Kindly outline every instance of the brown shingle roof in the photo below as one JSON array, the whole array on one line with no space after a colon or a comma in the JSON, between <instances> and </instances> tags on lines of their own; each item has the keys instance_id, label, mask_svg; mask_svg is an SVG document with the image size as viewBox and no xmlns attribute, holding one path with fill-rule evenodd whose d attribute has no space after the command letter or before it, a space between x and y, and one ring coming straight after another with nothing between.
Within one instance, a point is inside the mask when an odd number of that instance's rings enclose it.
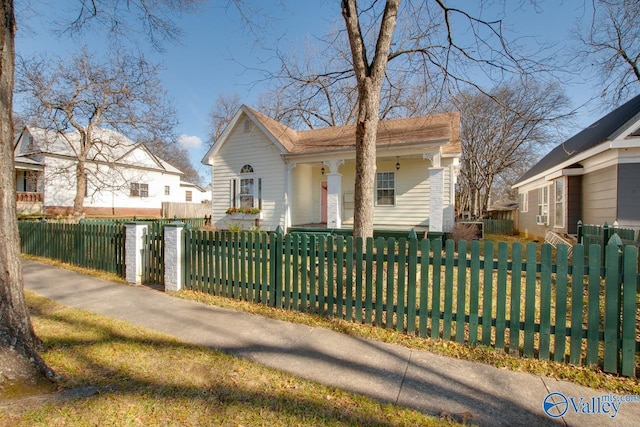
<instances>
[{"instance_id":1,"label":"brown shingle roof","mask_svg":"<svg viewBox=\"0 0 640 427\"><path fill-rule=\"evenodd\" d=\"M397 119L380 121L378 129L377 142L377 147L387 147L434 142L445 139L449 141L443 146L443 154L460 154L461 150L460 133L460 116L458 112L425 116L415 118ZM302 131L296 131L257 111L246 107L254 116L282 145L290 154L306 154L345 150L355 150L355 125L340 126Z\"/></svg>"}]
</instances>

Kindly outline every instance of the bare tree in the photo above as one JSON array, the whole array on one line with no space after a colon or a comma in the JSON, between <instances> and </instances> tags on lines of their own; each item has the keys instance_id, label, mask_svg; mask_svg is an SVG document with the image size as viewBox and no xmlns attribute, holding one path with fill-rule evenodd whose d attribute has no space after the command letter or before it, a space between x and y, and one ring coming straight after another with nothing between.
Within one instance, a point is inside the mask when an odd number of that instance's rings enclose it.
<instances>
[{"instance_id":1,"label":"bare tree","mask_svg":"<svg viewBox=\"0 0 640 427\"><path fill-rule=\"evenodd\" d=\"M592 7L589 25L577 27L574 33L580 44L577 50L579 61L588 67L592 66L596 68L597 81L601 90L601 97L610 104L616 106L626 99L636 95L640 89L640 3L636 0L592 0Z\"/></svg>"},{"instance_id":2,"label":"bare tree","mask_svg":"<svg viewBox=\"0 0 640 427\"><path fill-rule=\"evenodd\" d=\"M294 128L356 124L356 177L354 193L354 236L371 236L373 231L373 191L376 155L376 129L380 119L426 114L438 110L438 105L452 93L471 87L491 97L489 90L483 88L515 76L525 76L551 71L546 65L549 61L541 56L543 49L533 52L507 40L501 19L486 19L490 9L483 6L488 2L456 8L441 0L391 0L361 3L354 0L342 0L341 6L344 29L330 34L321 40L324 44L321 56L307 47L311 54L298 57L275 52L281 64L278 72L265 74L277 83L261 106L269 115ZM483 82L475 79L479 74Z\"/></svg>"},{"instance_id":3,"label":"bare tree","mask_svg":"<svg viewBox=\"0 0 640 427\"><path fill-rule=\"evenodd\" d=\"M341 6L352 55L352 64L357 84L358 97L356 127L356 162L354 235L366 237L373 235L373 190L376 164L376 132L378 124L383 82L391 70L403 70L406 75L419 75L434 91L443 91L449 84L458 85L463 84L475 87L484 92L479 84L472 79L470 72L481 70L488 79L502 79L506 75L526 75L539 70L539 63L531 59L526 52L517 50L507 43L500 20L487 20L455 7L449 7L443 0L423 1L406 1L400 7L400 0L389 0L358 7L356 0L343 0ZM456 34L455 28L466 28L466 34ZM394 39L394 32L399 16L401 24Z\"/></svg>"},{"instance_id":4,"label":"bare tree","mask_svg":"<svg viewBox=\"0 0 640 427\"><path fill-rule=\"evenodd\" d=\"M200 184L201 178L188 156L187 150L180 146L180 145L173 137L171 140L165 139L140 139L137 141L143 143L146 147L150 149L153 154L164 160L181 171L183 174L182 179L190 183Z\"/></svg>"},{"instance_id":5,"label":"bare tree","mask_svg":"<svg viewBox=\"0 0 640 427\"><path fill-rule=\"evenodd\" d=\"M220 136L226 127L240 108L242 104L240 95L236 93L230 94L219 94L214 105L210 111L208 120L209 140L211 146Z\"/></svg>"},{"instance_id":6,"label":"bare tree","mask_svg":"<svg viewBox=\"0 0 640 427\"><path fill-rule=\"evenodd\" d=\"M17 224L15 176L13 166L13 148L14 134L12 117L15 62L15 46L14 42L17 25L13 0L0 0L0 92L0 364L19 368L22 378L40 375L50 377L54 374L38 354L39 341L34 332L27 309L24 297ZM77 4L82 19L78 22L89 23L92 15L105 14L116 17L122 22L134 22L143 23L142 28L155 28L156 24L171 26L174 15L157 13L160 7L169 11L184 4L194 4L196 0L161 2L141 0L131 0L124 2L113 0L86 1L79 0ZM127 14L121 11L123 4L130 8ZM36 372L30 372L26 366L33 366ZM107 25L107 30L114 30L113 25ZM7 380L3 374L0 381Z\"/></svg>"},{"instance_id":7,"label":"bare tree","mask_svg":"<svg viewBox=\"0 0 640 427\"><path fill-rule=\"evenodd\" d=\"M125 179L115 180L101 176L103 169L88 166L100 160L112 164L111 172L117 171L114 154L125 141L119 138L105 138L100 128L115 130L130 138L151 141L159 141L171 139L176 120L174 111L166 99L164 90L157 75L159 67L146 61L142 55L135 57L121 53L100 62L84 49L71 58L52 61L46 59L23 59L18 61L16 89L26 96L25 109L36 125L55 134L59 138L66 138L70 131L79 134L79 141L67 139L68 151L73 153L74 161L76 192L73 209L74 216L82 215L88 180L96 191L117 189L110 186L115 182L118 188L128 185Z\"/></svg>"},{"instance_id":8,"label":"bare tree","mask_svg":"<svg viewBox=\"0 0 640 427\"><path fill-rule=\"evenodd\" d=\"M451 102L461 114L461 130L462 152L460 178L460 209L468 211L475 217L482 217L486 211L490 195L497 179L513 180L513 172L525 165L531 165L539 156L542 149L550 143L558 139L558 127L567 116L564 112L568 109L570 102L558 84L514 83L500 86L491 91L490 98L475 90L464 91L453 97Z\"/></svg>"}]
</instances>

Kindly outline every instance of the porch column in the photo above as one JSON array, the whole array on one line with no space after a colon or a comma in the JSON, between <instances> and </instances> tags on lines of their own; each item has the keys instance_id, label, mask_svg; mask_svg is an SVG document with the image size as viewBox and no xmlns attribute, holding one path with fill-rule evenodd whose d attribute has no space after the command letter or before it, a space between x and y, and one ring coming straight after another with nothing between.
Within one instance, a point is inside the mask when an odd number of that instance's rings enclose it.
<instances>
[{"instance_id":1,"label":"porch column","mask_svg":"<svg viewBox=\"0 0 640 427\"><path fill-rule=\"evenodd\" d=\"M297 163L287 163L287 170L285 178L286 183L285 204L285 216L284 229L287 233L292 224L291 215L291 211L292 179L292 171L297 165Z\"/></svg>"},{"instance_id":2,"label":"porch column","mask_svg":"<svg viewBox=\"0 0 640 427\"><path fill-rule=\"evenodd\" d=\"M342 205L341 201L342 197L341 188L341 178L342 176L338 171L339 166L344 164L344 160L330 160L326 161L323 161L323 165L328 166L331 171L326 175L327 179L327 228L341 228L341 215Z\"/></svg>"},{"instance_id":3,"label":"porch column","mask_svg":"<svg viewBox=\"0 0 640 427\"><path fill-rule=\"evenodd\" d=\"M440 157L440 152L436 153L425 153L422 158L430 160L432 166L429 170L429 187L430 191L429 204L429 231L434 232L444 232L444 198L445 194L444 177L445 169L441 167Z\"/></svg>"}]
</instances>

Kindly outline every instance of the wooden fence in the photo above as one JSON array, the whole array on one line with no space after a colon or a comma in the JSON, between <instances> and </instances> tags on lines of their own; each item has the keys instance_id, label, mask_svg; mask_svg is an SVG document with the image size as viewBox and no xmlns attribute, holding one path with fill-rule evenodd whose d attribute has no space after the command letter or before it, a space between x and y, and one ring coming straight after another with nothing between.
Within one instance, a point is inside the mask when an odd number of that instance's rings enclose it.
<instances>
[{"instance_id":1,"label":"wooden fence","mask_svg":"<svg viewBox=\"0 0 640 427\"><path fill-rule=\"evenodd\" d=\"M458 247L450 239L444 246L441 240L380 238L367 240L319 235L209 232L185 230L184 284L186 288L232 298L256 302L279 308L315 313L402 331L422 337L440 338L473 345L481 344L505 350L512 354L589 366L600 365L606 371L636 377L638 319L637 288L639 282L636 247L628 246L621 253L616 245L605 248L606 267L601 278L600 246L592 245L589 250L593 256L585 262L583 245L573 246L572 264L568 262L567 247L561 244L556 250L546 243L541 246L499 243L496 248L492 242L459 242Z\"/></svg>"},{"instance_id":2,"label":"wooden fence","mask_svg":"<svg viewBox=\"0 0 640 427\"><path fill-rule=\"evenodd\" d=\"M125 249L124 242L125 238L124 225L120 224L76 224L50 223L34 221L19 221L18 225L20 237L20 245L22 253L40 256L83 267L101 270L117 274L124 277L125 263Z\"/></svg>"},{"instance_id":3,"label":"wooden fence","mask_svg":"<svg viewBox=\"0 0 640 427\"><path fill-rule=\"evenodd\" d=\"M168 202L162 202L162 216L165 218L181 217L186 218L203 217L211 215L211 203L190 203Z\"/></svg>"},{"instance_id":4,"label":"wooden fence","mask_svg":"<svg viewBox=\"0 0 640 427\"><path fill-rule=\"evenodd\" d=\"M514 221L509 219L482 219L484 233L489 234L514 235Z\"/></svg>"}]
</instances>

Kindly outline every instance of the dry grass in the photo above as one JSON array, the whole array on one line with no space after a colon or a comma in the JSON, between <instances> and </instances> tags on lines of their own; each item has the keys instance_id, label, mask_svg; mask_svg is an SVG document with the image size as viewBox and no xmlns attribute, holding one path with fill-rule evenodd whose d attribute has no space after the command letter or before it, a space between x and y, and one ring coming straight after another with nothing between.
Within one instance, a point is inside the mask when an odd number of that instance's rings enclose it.
<instances>
[{"instance_id":1,"label":"dry grass","mask_svg":"<svg viewBox=\"0 0 640 427\"><path fill-rule=\"evenodd\" d=\"M446 356L478 362L502 368L542 375L614 393L640 394L640 385L637 379L628 378L606 373L601 370L537 359L512 356L503 351L484 346L473 346L440 339L426 339L389 329L306 313L278 309L243 301L239 301L192 291L183 290L173 294L179 297L204 303L248 312L281 320L328 328L340 332L369 339L398 344L410 348L426 350Z\"/></svg>"},{"instance_id":2,"label":"dry grass","mask_svg":"<svg viewBox=\"0 0 640 427\"><path fill-rule=\"evenodd\" d=\"M435 419L408 409L377 402L367 398L311 382L215 351L182 343L170 337L139 327L84 311L66 307L32 293L26 293L35 329L44 344L43 357L61 376L57 385L61 390L88 385L97 387L98 393L89 397L21 408L19 404L11 404L7 412L0 412L0 425L14 426L53 425L268 425L280 426L299 425L380 425L450 425L448 421Z\"/></svg>"}]
</instances>

